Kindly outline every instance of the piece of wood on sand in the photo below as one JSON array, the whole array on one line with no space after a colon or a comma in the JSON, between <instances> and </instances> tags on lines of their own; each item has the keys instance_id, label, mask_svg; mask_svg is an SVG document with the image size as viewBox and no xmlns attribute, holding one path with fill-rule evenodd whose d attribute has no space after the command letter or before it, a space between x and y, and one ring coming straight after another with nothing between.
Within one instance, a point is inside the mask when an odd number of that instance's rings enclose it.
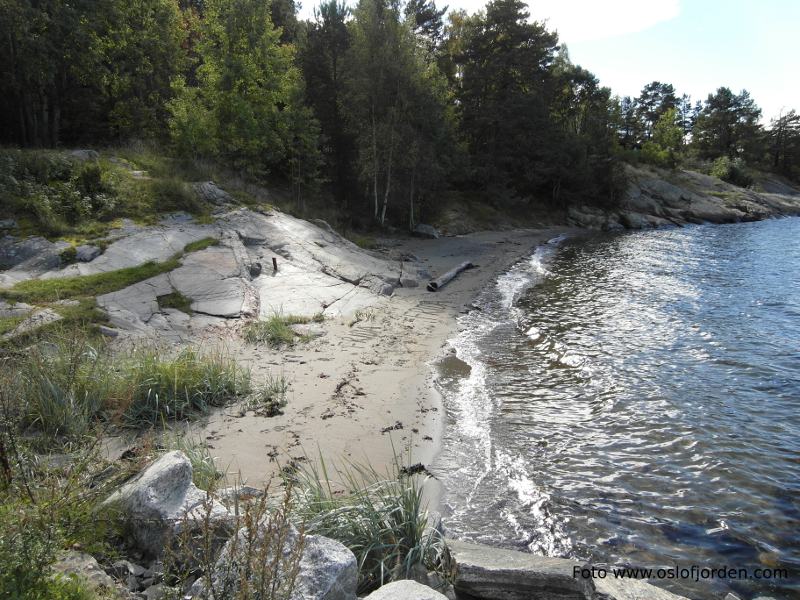
<instances>
[{"instance_id":1,"label":"piece of wood on sand","mask_svg":"<svg viewBox=\"0 0 800 600\"><path fill-rule=\"evenodd\" d=\"M432 279L427 285L427 290L433 292L437 291L451 281L461 273L466 270L474 267L473 263L466 261L436 278Z\"/></svg>"}]
</instances>

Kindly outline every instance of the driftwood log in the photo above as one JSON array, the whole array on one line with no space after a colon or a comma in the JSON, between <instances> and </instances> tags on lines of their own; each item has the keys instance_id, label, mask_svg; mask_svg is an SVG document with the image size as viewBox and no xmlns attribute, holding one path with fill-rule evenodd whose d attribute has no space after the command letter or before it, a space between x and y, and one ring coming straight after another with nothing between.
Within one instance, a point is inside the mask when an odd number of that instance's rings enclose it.
<instances>
[{"instance_id":1,"label":"driftwood log","mask_svg":"<svg viewBox=\"0 0 800 600\"><path fill-rule=\"evenodd\" d=\"M456 277L462 272L466 270L474 267L473 263L467 261L462 263L438 277L431 280L427 285L427 290L433 292L438 290Z\"/></svg>"}]
</instances>

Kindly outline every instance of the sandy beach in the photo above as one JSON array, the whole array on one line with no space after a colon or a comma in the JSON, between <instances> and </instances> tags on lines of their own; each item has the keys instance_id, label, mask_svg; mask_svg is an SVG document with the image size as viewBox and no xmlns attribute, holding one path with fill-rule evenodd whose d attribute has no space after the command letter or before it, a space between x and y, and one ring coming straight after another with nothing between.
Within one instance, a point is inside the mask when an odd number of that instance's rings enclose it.
<instances>
[{"instance_id":1,"label":"sandy beach","mask_svg":"<svg viewBox=\"0 0 800 600\"><path fill-rule=\"evenodd\" d=\"M255 383L280 375L290 383L283 415L264 417L232 405L191 427L191 434L205 441L220 470L228 472L228 480L261 487L287 464L325 458L327 463L341 463L342 459L369 463L380 471L389 468L397 451L406 463L430 465L438 450L441 438L442 406L432 385L434 361L446 351L446 343L457 327L456 316L469 309L470 300L507 267L530 253L534 247L566 231L564 227L480 233L436 239L384 240L388 257L412 254L420 260L414 265L436 275L467 259L476 265L438 292L428 292L424 286L397 289L391 297L377 297L373 305L359 313L361 320L352 315L328 319L319 326L325 335L288 349L274 350L266 345L246 345L238 335L230 335L224 345L243 366L250 367Z\"/></svg>"}]
</instances>

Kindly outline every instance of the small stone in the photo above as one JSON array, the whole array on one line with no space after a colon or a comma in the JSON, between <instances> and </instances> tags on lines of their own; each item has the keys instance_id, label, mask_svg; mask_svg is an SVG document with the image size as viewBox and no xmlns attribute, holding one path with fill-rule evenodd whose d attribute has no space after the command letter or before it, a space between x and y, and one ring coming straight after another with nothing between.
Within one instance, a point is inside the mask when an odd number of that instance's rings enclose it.
<instances>
[{"instance_id":1,"label":"small stone","mask_svg":"<svg viewBox=\"0 0 800 600\"><path fill-rule=\"evenodd\" d=\"M413 288L418 287L419 284L416 278L410 277L401 277L399 282L401 287L406 288Z\"/></svg>"},{"instance_id":2,"label":"small stone","mask_svg":"<svg viewBox=\"0 0 800 600\"><path fill-rule=\"evenodd\" d=\"M91 245L80 245L75 249L76 253L75 257L77 261L82 262L90 262L102 254L102 250L99 247Z\"/></svg>"},{"instance_id":3,"label":"small stone","mask_svg":"<svg viewBox=\"0 0 800 600\"><path fill-rule=\"evenodd\" d=\"M723 600L742 600L740 597L732 593L728 593Z\"/></svg>"},{"instance_id":4,"label":"small stone","mask_svg":"<svg viewBox=\"0 0 800 600\"><path fill-rule=\"evenodd\" d=\"M99 325L98 329L101 334L110 337L116 337L120 334L118 330L104 325Z\"/></svg>"},{"instance_id":5,"label":"small stone","mask_svg":"<svg viewBox=\"0 0 800 600\"><path fill-rule=\"evenodd\" d=\"M417 224L412 231L413 234L418 237L422 237L432 239L438 239L440 235L439 231L434 228L433 226L425 224Z\"/></svg>"},{"instance_id":6,"label":"small stone","mask_svg":"<svg viewBox=\"0 0 800 600\"><path fill-rule=\"evenodd\" d=\"M249 271L252 278L255 278L259 276L262 272L262 266L260 262L255 262L249 267Z\"/></svg>"},{"instance_id":7,"label":"small stone","mask_svg":"<svg viewBox=\"0 0 800 600\"><path fill-rule=\"evenodd\" d=\"M0 220L0 229L12 229L17 227L17 221L14 219L2 219L4 220Z\"/></svg>"},{"instance_id":8,"label":"small stone","mask_svg":"<svg viewBox=\"0 0 800 600\"><path fill-rule=\"evenodd\" d=\"M158 584L147 587L143 593L144 597L148 600L160 600L166 596L168 591L166 587L162 584Z\"/></svg>"}]
</instances>

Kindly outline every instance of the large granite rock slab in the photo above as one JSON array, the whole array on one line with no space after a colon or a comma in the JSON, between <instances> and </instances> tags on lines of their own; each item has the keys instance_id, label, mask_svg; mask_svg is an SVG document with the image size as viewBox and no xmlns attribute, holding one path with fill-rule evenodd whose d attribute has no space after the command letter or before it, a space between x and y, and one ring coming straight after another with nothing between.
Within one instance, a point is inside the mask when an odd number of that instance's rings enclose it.
<instances>
[{"instance_id":1,"label":"large granite rock slab","mask_svg":"<svg viewBox=\"0 0 800 600\"><path fill-rule=\"evenodd\" d=\"M163 455L132 480L125 484L101 504L101 511L113 514L124 522L130 533L130 540L136 548L152 558L161 556L176 534L186 530L200 530L206 523L222 532L229 532L234 522L233 516L224 505L211 498L192 483L193 471L189 460L181 451L173 451Z\"/></svg>"},{"instance_id":2,"label":"large granite rock slab","mask_svg":"<svg viewBox=\"0 0 800 600\"><path fill-rule=\"evenodd\" d=\"M487 600L587 600L592 598L594 587L592 580L574 577L574 567L583 565L567 559L544 557L522 552L495 548L467 542L448 540L451 555L457 564L454 586L457 594L466 594L471 597Z\"/></svg>"},{"instance_id":3,"label":"large granite rock slab","mask_svg":"<svg viewBox=\"0 0 800 600\"><path fill-rule=\"evenodd\" d=\"M431 588L411 580L402 580L393 582L383 586L377 590L366 596L366 600L448 600L446 596Z\"/></svg>"},{"instance_id":4,"label":"large granite rock slab","mask_svg":"<svg viewBox=\"0 0 800 600\"><path fill-rule=\"evenodd\" d=\"M225 318L239 317L243 314L254 315L257 309L256 292L249 283L249 270L237 255L236 249L226 246L215 246L199 252L192 253L185 257L181 266L169 274L169 280L174 288L192 301L191 307L193 311Z\"/></svg>"}]
</instances>

